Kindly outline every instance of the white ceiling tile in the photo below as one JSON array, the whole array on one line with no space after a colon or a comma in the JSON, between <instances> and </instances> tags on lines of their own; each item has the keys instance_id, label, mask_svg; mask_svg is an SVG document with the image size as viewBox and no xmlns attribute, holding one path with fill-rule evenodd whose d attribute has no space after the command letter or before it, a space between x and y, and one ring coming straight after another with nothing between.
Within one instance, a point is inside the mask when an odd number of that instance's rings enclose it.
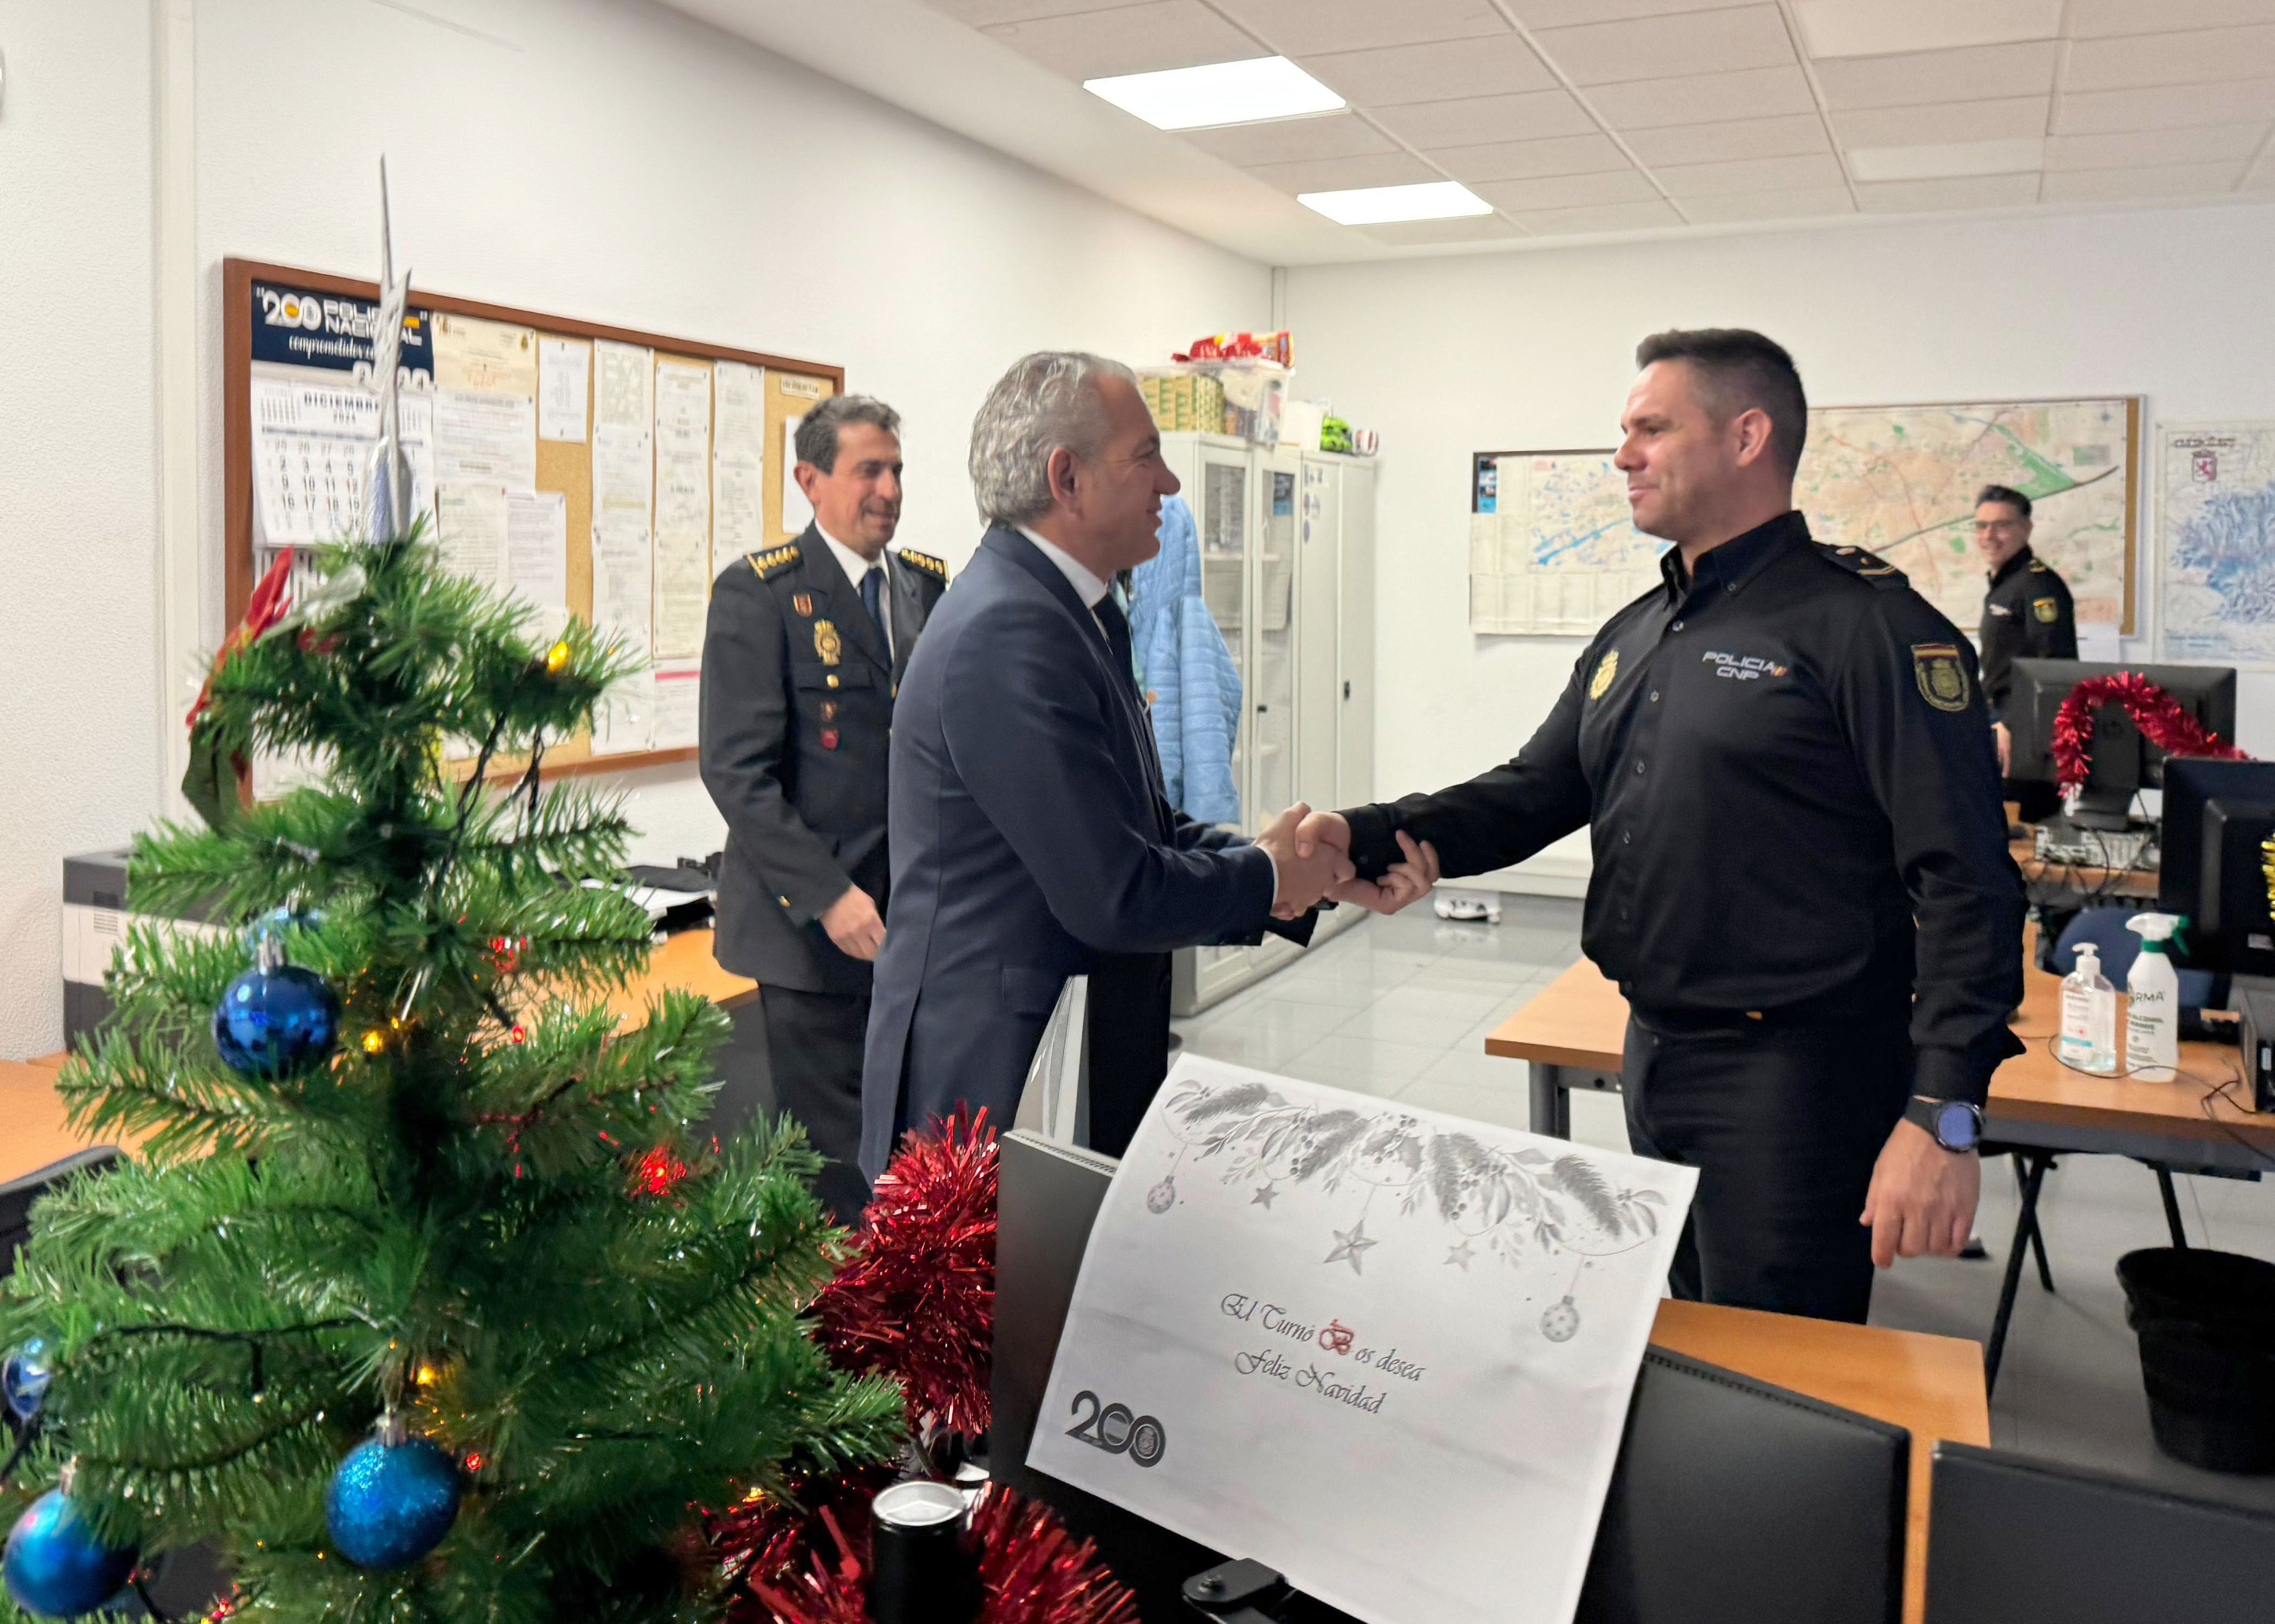
<instances>
[{"instance_id":1,"label":"white ceiling tile","mask_svg":"<svg viewBox=\"0 0 2275 1624\"><path fill-rule=\"evenodd\" d=\"M1443 42L1359 51L1302 56L1299 64L1354 103L1365 108L1558 88L1555 78L1516 34L1512 34L1464 41Z\"/></svg>"},{"instance_id":2,"label":"white ceiling tile","mask_svg":"<svg viewBox=\"0 0 2275 1624\"><path fill-rule=\"evenodd\" d=\"M1828 60L1816 64L1818 78L1832 110L1852 110L2045 94L2051 92L2058 45L2051 42L1990 46L1875 57Z\"/></svg>"},{"instance_id":3,"label":"white ceiling tile","mask_svg":"<svg viewBox=\"0 0 2275 1624\"><path fill-rule=\"evenodd\" d=\"M1749 5L1729 9L1537 31L1534 40L1547 58L1580 87L1700 73L1769 68L1795 63L1797 58L1780 12L1775 5Z\"/></svg>"},{"instance_id":4,"label":"white ceiling tile","mask_svg":"<svg viewBox=\"0 0 2275 1624\"><path fill-rule=\"evenodd\" d=\"M2253 169L2241 184L2244 192L2257 193L2275 190L2275 156L2264 156Z\"/></svg>"},{"instance_id":5,"label":"white ceiling tile","mask_svg":"<svg viewBox=\"0 0 2275 1624\"><path fill-rule=\"evenodd\" d=\"M1372 238L1396 245L1410 245L1494 240L1514 240L1527 235L1520 227L1496 215L1453 219L1394 223L1356 228Z\"/></svg>"},{"instance_id":6,"label":"white ceiling tile","mask_svg":"<svg viewBox=\"0 0 2275 1624\"><path fill-rule=\"evenodd\" d=\"M1856 213L1856 204L1846 186L1825 186L1682 199L1679 206L1693 223L1713 223L1776 219L1821 217Z\"/></svg>"},{"instance_id":7,"label":"white ceiling tile","mask_svg":"<svg viewBox=\"0 0 2275 1624\"><path fill-rule=\"evenodd\" d=\"M1289 193L1341 190L1423 183L1445 179L1442 174L1403 151L1384 154L1294 162L1246 166L1249 173Z\"/></svg>"},{"instance_id":8,"label":"white ceiling tile","mask_svg":"<svg viewBox=\"0 0 2275 1624\"><path fill-rule=\"evenodd\" d=\"M2047 172L2041 196L2048 202L2205 196L2232 192L2243 167L2237 162Z\"/></svg>"},{"instance_id":9,"label":"white ceiling tile","mask_svg":"<svg viewBox=\"0 0 2275 1624\"><path fill-rule=\"evenodd\" d=\"M1419 148L1509 140L1523 140L1585 133L1597 130L1595 122L1570 94L1561 89L1439 102L1402 104L1373 110L1369 116L1396 137Z\"/></svg>"},{"instance_id":10,"label":"white ceiling tile","mask_svg":"<svg viewBox=\"0 0 2275 1624\"><path fill-rule=\"evenodd\" d=\"M1792 0L1805 49L1816 59L1883 55L2055 38L2061 33L2063 0Z\"/></svg>"},{"instance_id":11,"label":"white ceiling tile","mask_svg":"<svg viewBox=\"0 0 2275 1624\"><path fill-rule=\"evenodd\" d=\"M1729 5L1733 0L1514 0L1510 7L1519 22L1531 28L1539 29L1637 18L1663 16L1687 11L1718 9Z\"/></svg>"},{"instance_id":12,"label":"white ceiling tile","mask_svg":"<svg viewBox=\"0 0 2275 1624\"><path fill-rule=\"evenodd\" d=\"M1861 208L1867 213L1954 210L2004 207L2036 202L2041 177L2034 173L1867 184L1858 184L1856 192Z\"/></svg>"},{"instance_id":13,"label":"white ceiling tile","mask_svg":"<svg viewBox=\"0 0 2275 1624\"><path fill-rule=\"evenodd\" d=\"M1639 171L1630 170L1484 183L1471 188L1478 195L1500 208L1512 213L1552 208L1608 204L1653 200L1659 195Z\"/></svg>"},{"instance_id":14,"label":"white ceiling tile","mask_svg":"<svg viewBox=\"0 0 2275 1624\"><path fill-rule=\"evenodd\" d=\"M1283 55L1337 52L1508 33L1508 24L1488 0L1397 0L1394 5L1377 0L1215 0L1220 8Z\"/></svg>"},{"instance_id":15,"label":"white ceiling tile","mask_svg":"<svg viewBox=\"0 0 2275 1624\"><path fill-rule=\"evenodd\" d=\"M1729 73L1704 73L1596 87L1588 93L1588 100L1615 130L1621 131L1813 112L1817 103L1798 65Z\"/></svg>"},{"instance_id":16,"label":"white ceiling tile","mask_svg":"<svg viewBox=\"0 0 2275 1624\"><path fill-rule=\"evenodd\" d=\"M1516 212L1510 216L1535 236L1574 235L1630 230L1682 224L1682 216L1663 199L1642 201Z\"/></svg>"},{"instance_id":17,"label":"white ceiling tile","mask_svg":"<svg viewBox=\"0 0 2275 1624\"><path fill-rule=\"evenodd\" d=\"M2116 132L2263 119L2275 117L2275 78L2200 86L2166 87L2065 94L2057 99L2051 127L2058 134Z\"/></svg>"},{"instance_id":18,"label":"white ceiling tile","mask_svg":"<svg viewBox=\"0 0 2275 1624\"><path fill-rule=\"evenodd\" d=\"M2044 137L2031 137L1993 140L1885 147L1850 147L1846 150L1849 170L1859 182L1907 181L2038 171L2044 166Z\"/></svg>"},{"instance_id":19,"label":"white ceiling tile","mask_svg":"<svg viewBox=\"0 0 2275 1624\"><path fill-rule=\"evenodd\" d=\"M2051 98L2042 95L1855 110L1833 115L1835 132L1845 146L1870 147L2031 138L2046 132Z\"/></svg>"},{"instance_id":20,"label":"white ceiling tile","mask_svg":"<svg viewBox=\"0 0 2275 1624\"><path fill-rule=\"evenodd\" d=\"M1007 21L1020 21L1068 14L1109 10L1130 4L1132 0L926 0L930 8L976 27Z\"/></svg>"},{"instance_id":21,"label":"white ceiling tile","mask_svg":"<svg viewBox=\"0 0 2275 1624\"><path fill-rule=\"evenodd\" d=\"M2067 31L2073 38L2082 39L2207 28L2275 21L2275 0L2071 0Z\"/></svg>"},{"instance_id":22,"label":"white ceiling tile","mask_svg":"<svg viewBox=\"0 0 2275 1624\"><path fill-rule=\"evenodd\" d=\"M1397 150L1394 142L1353 113L1339 113L1182 132L1184 140L1232 163L1245 165L1344 157Z\"/></svg>"},{"instance_id":23,"label":"white ceiling tile","mask_svg":"<svg viewBox=\"0 0 2275 1624\"><path fill-rule=\"evenodd\" d=\"M2216 29L2078 42L2072 46L2064 79L2065 90L2086 91L2147 86L2207 83L2275 75L2275 24Z\"/></svg>"},{"instance_id":24,"label":"white ceiling tile","mask_svg":"<svg viewBox=\"0 0 2275 1624\"><path fill-rule=\"evenodd\" d=\"M1821 117L1812 113L1771 117L1680 125L1629 132L1624 139L1637 158L1647 165L1706 162L1798 155L1831 150Z\"/></svg>"},{"instance_id":25,"label":"white ceiling tile","mask_svg":"<svg viewBox=\"0 0 2275 1624\"><path fill-rule=\"evenodd\" d=\"M1631 162L1609 137L1599 133L1541 140L1496 143L1431 149L1425 155L1454 178L1468 183L1591 173L1632 169Z\"/></svg>"},{"instance_id":26,"label":"white ceiling tile","mask_svg":"<svg viewBox=\"0 0 2275 1624\"><path fill-rule=\"evenodd\" d=\"M1663 189L1681 203L1689 197L1843 185L1844 178L1840 160L1828 154L1742 160L1689 165L1655 166L1652 174Z\"/></svg>"},{"instance_id":27,"label":"white ceiling tile","mask_svg":"<svg viewBox=\"0 0 2275 1624\"><path fill-rule=\"evenodd\" d=\"M2210 163L2248 158L2256 152L2268 131L2264 122L2252 124L2211 125L2163 131L2052 137L2047 143L2046 167L2051 170L2114 169L2154 165Z\"/></svg>"},{"instance_id":28,"label":"white ceiling tile","mask_svg":"<svg viewBox=\"0 0 2275 1624\"><path fill-rule=\"evenodd\" d=\"M1197 0L1156 0L1102 11L991 25L981 31L1050 68L1077 80L1252 58L1266 54L1256 42Z\"/></svg>"}]
</instances>

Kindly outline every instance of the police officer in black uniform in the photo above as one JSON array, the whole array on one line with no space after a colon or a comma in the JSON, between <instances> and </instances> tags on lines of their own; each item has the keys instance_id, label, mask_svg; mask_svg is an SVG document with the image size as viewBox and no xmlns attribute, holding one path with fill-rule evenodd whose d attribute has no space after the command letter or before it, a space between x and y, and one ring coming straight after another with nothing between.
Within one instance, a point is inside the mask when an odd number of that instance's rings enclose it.
<instances>
[{"instance_id":1,"label":"police officer in black uniform","mask_svg":"<svg viewBox=\"0 0 2275 1624\"><path fill-rule=\"evenodd\" d=\"M1697 1167L1701 1181L1674 1276L1678 1295L1813 1317L1863 1320L1876 1264L1965 1244L1980 1188L1974 1145L1992 1069L2019 1047L2005 1019L2021 998L2022 890L2008 851L1987 718L1966 640L1889 565L1859 548L1816 543L1790 495L1807 421L1802 385L1785 351L1750 331L1662 333L1643 343L1619 454L1636 525L1677 543L1662 558L1663 584L1614 616L1585 650L1550 715L1515 759L1459 787L1313 819L1320 839L1346 838L1360 880L1334 894L1387 911L1418 896L1439 873L1481 873L1520 860L1584 825L1592 827L1593 871L1585 906L1583 948L1622 989L1632 1013L1623 1076L1630 1137L1638 1152Z\"/></svg>"},{"instance_id":2,"label":"police officer in black uniform","mask_svg":"<svg viewBox=\"0 0 2275 1624\"><path fill-rule=\"evenodd\" d=\"M2078 649L2073 600L2066 581L2031 549L2032 505L2028 495L2004 486L1988 484L1977 495L1974 524L1976 542L1990 573L1978 637L1983 685L1994 726L2001 772L2007 768L2011 733L2003 717L2013 683L2012 663L2018 658L2075 660ZM2020 801L2024 818L2038 821L2053 810L2057 795L2050 784L2008 783L2007 797Z\"/></svg>"},{"instance_id":3,"label":"police officer in black uniform","mask_svg":"<svg viewBox=\"0 0 2275 1624\"><path fill-rule=\"evenodd\" d=\"M881 941L889 872L887 835L888 748L895 695L923 626L949 579L941 561L906 549L888 549L901 510L899 417L881 401L841 395L823 401L798 426L795 476L815 516L796 542L738 557L716 580L711 601L704 654L700 758L702 778L729 826L714 950L722 967L759 981L775 1104L805 1126L811 1144L830 1160L818 1190L842 1221L857 1222L869 1193L858 1167L864 1045L873 962Z\"/></svg>"}]
</instances>

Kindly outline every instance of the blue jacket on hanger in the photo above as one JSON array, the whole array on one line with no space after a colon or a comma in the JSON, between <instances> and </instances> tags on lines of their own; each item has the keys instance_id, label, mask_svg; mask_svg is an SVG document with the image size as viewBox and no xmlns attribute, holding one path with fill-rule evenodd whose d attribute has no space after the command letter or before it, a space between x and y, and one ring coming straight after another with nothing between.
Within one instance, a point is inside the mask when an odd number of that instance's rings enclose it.
<instances>
[{"instance_id":1,"label":"blue jacket on hanger","mask_svg":"<svg viewBox=\"0 0 2275 1624\"><path fill-rule=\"evenodd\" d=\"M1243 811L1230 767L1243 701L1239 669L1204 600L1199 542L1192 512L1182 497L1163 498L1159 527L1160 552L1134 570L1130 619L1141 684L1152 695L1151 715L1168 797L1175 807L1200 822L1238 824Z\"/></svg>"}]
</instances>

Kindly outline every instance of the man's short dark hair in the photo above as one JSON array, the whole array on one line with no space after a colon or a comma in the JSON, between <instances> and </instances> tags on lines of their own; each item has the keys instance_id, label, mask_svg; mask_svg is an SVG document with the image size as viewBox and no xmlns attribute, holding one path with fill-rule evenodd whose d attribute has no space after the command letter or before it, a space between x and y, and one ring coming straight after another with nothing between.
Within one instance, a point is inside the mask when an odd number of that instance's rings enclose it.
<instances>
[{"instance_id":1,"label":"man's short dark hair","mask_svg":"<svg viewBox=\"0 0 2275 1624\"><path fill-rule=\"evenodd\" d=\"M1685 360L1697 374L1708 404L1726 420L1750 408L1762 410L1772 421L1772 450L1788 476L1796 472L1807 435L1807 401L1800 376L1788 351L1766 336L1749 329L1673 329L1650 336L1638 345L1636 357L1638 370L1659 361Z\"/></svg>"},{"instance_id":2,"label":"man's short dark hair","mask_svg":"<svg viewBox=\"0 0 2275 1624\"><path fill-rule=\"evenodd\" d=\"M2021 492L2002 485L1988 484L1982 487L1975 500L1977 507L1986 503L1999 503L2014 507L2021 517L2027 519L2031 516L2032 507L2030 499Z\"/></svg>"},{"instance_id":3,"label":"man's short dark hair","mask_svg":"<svg viewBox=\"0 0 2275 1624\"><path fill-rule=\"evenodd\" d=\"M795 434L795 446L797 460L813 465L824 474L834 472L840 428L847 423L865 423L897 436L901 420L896 411L876 398L859 395L837 395L826 398L805 415Z\"/></svg>"}]
</instances>

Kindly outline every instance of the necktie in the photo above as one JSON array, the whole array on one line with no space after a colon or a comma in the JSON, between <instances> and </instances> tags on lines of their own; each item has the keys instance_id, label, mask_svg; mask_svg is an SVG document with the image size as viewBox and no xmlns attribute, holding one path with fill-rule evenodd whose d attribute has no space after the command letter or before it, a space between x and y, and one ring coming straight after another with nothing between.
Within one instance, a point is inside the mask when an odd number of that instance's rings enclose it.
<instances>
[{"instance_id":1,"label":"necktie","mask_svg":"<svg viewBox=\"0 0 2275 1624\"><path fill-rule=\"evenodd\" d=\"M1152 724L1138 689L1133 667L1131 634L1124 614L1109 592L1095 607L1095 616L1104 630L1115 668L1116 689L1154 799L1156 817L1165 831L1169 826L1166 814L1168 803Z\"/></svg>"},{"instance_id":2,"label":"necktie","mask_svg":"<svg viewBox=\"0 0 2275 1624\"><path fill-rule=\"evenodd\" d=\"M1105 631L1116 662L1117 674L1125 682L1134 684L1131 637L1126 617L1110 593L1096 605L1095 614Z\"/></svg>"},{"instance_id":3,"label":"necktie","mask_svg":"<svg viewBox=\"0 0 2275 1624\"><path fill-rule=\"evenodd\" d=\"M873 564L864 575L859 586L859 593L864 606L881 633L885 634L889 647L889 632L886 623L882 599L885 572L881 565Z\"/></svg>"}]
</instances>

